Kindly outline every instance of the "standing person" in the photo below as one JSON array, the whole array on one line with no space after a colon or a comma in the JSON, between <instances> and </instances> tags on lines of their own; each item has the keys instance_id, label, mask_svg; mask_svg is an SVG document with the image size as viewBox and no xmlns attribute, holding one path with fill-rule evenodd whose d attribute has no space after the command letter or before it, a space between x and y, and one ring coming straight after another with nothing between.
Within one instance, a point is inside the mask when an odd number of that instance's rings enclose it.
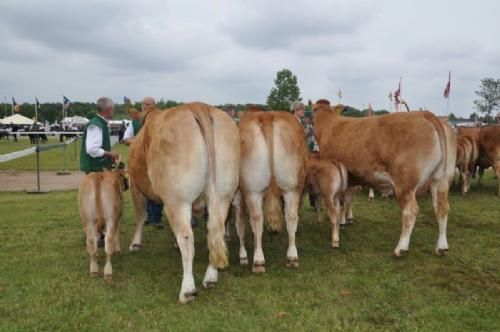
<instances>
[{"instance_id":1,"label":"standing person","mask_svg":"<svg viewBox=\"0 0 500 332\"><path fill-rule=\"evenodd\" d=\"M87 174L95 172L101 172L111 168L114 161L118 160L118 153L111 150L109 126L108 120L112 119L114 111L114 105L112 99L105 97L100 97L97 102L97 108L98 114L89 121L84 127L80 155L80 169ZM104 244L104 233L101 232L98 243L101 248Z\"/></svg>"},{"instance_id":2,"label":"standing person","mask_svg":"<svg viewBox=\"0 0 500 332\"><path fill-rule=\"evenodd\" d=\"M301 101L296 101L291 104L290 109L293 114L297 120L302 125L304 129L304 133L307 144L311 152L314 151L314 142L311 146L309 143L314 136L314 133L312 123L308 124L305 118L306 112L304 103L300 102ZM309 193L309 200L310 206L314 208L317 201L317 195Z\"/></svg>"},{"instance_id":3,"label":"standing person","mask_svg":"<svg viewBox=\"0 0 500 332\"><path fill-rule=\"evenodd\" d=\"M163 204L158 204L146 198L146 208L148 216L146 223L154 226L159 229L163 228L162 218ZM133 116L132 122L128 126L124 133L123 140L124 144L129 145L132 143L133 139L138 133L142 125L140 120L137 116ZM156 109L155 99L151 97L145 97L142 101L141 108L142 112L148 112Z\"/></svg>"},{"instance_id":4,"label":"standing person","mask_svg":"<svg viewBox=\"0 0 500 332\"><path fill-rule=\"evenodd\" d=\"M17 133L19 130L19 126L16 124L11 123L11 132L13 136L14 140L14 142L18 142Z\"/></svg>"},{"instance_id":5,"label":"standing person","mask_svg":"<svg viewBox=\"0 0 500 332\"><path fill-rule=\"evenodd\" d=\"M234 106L230 105L225 108L225 112L231 117L236 125L239 125L240 120L238 116L236 114L236 110Z\"/></svg>"},{"instance_id":6,"label":"standing person","mask_svg":"<svg viewBox=\"0 0 500 332\"><path fill-rule=\"evenodd\" d=\"M122 122L119 129L119 143L123 144L123 138L126 128L126 126L125 121L122 121Z\"/></svg>"}]
</instances>

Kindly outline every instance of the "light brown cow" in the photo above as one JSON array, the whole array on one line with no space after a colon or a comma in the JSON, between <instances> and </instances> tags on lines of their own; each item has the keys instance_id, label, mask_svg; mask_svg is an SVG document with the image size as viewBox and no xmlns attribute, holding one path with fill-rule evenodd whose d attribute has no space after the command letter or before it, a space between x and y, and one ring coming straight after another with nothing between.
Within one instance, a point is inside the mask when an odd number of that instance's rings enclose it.
<instances>
[{"instance_id":1,"label":"light brown cow","mask_svg":"<svg viewBox=\"0 0 500 332\"><path fill-rule=\"evenodd\" d=\"M500 197L500 125L492 125L492 126L481 127L479 138L480 148L480 158L482 169L492 166L499 183L498 194Z\"/></svg>"},{"instance_id":2,"label":"light brown cow","mask_svg":"<svg viewBox=\"0 0 500 332\"><path fill-rule=\"evenodd\" d=\"M463 137L467 137L473 144L473 150L471 154L471 167L469 171L472 177L475 178L476 172L477 167L481 165L480 156L479 157L480 150L479 139L480 127L457 127L457 138ZM480 183L481 178L479 178L477 183ZM485 162L483 160L483 165Z\"/></svg>"},{"instance_id":3,"label":"light brown cow","mask_svg":"<svg viewBox=\"0 0 500 332\"><path fill-rule=\"evenodd\" d=\"M411 233L418 213L418 206L416 198L417 191L430 187L434 209L439 225L439 237L436 248L438 254L444 253L448 248L446 229L449 206L448 197L449 186L454 173L456 153L456 141L452 129L441 121L430 112L418 112L398 113L366 118L348 118L340 115L344 108L341 104L333 108L327 100L320 100L313 106L316 137L320 147L320 155L322 159L332 158L341 162L348 168L350 184L368 185L377 189L389 189L393 188L402 212L402 233L398 244L394 252L397 257L408 251Z\"/></svg>"},{"instance_id":4,"label":"light brown cow","mask_svg":"<svg viewBox=\"0 0 500 332\"><path fill-rule=\"evenodd\" d=\"M317 216L317 222L321 223L322 216L319 203L320 199L324 200L327 208L332 230L331 244L332 248L338 248L340 244L339 239L339 228L344 212L344 193L347 189L347 170L344 165L334 160L322 160L312 157L306 163L306 177L305 192L316 194L315 205Z\"/></svg>"},{"instance_id":5,"label":"light brown cow","mask_svg":"<svg viewBox=\"0 0 500 332\"><path fill-rule=\"evenodd\" d=\"M193 204L201 199L207 202L209 218L207 225L208 230L207 241L209 253L209 264L203 282L204 287L213 287L218 280L218 270L228 266L227 248L224 239L224 224L231 201L237 188L240 157L240 150L238 129L230 117L222 111L208 105L196 102L175 107L165 111L154 110L146 113L143 126L131 145L129 152L129 171L135 193L134 203L138 212L136 230L130 249L135 250L140 249L142 242L142 233L145 217L143 196L157 202L163 202L166 215L182 255L183 277L179 298L180 303L186 303L194 299L196 291L192 269L194 254L194 238L190 222Z\"/></svg>"},{"instance_id":6,"label":"light brown cow","mask_svg":"<svg viewBox=\"0 0 500 332\"><path fill-rule=\"evenodd\" d=\"M287 267L298 267L298 257L295 239L298 221L298 211L305 178L305 162L309 156L304 136L304 130L294 116L286 112L265 112L248 110L239 125L241 142L240 190L249 213L251 226L254 236L253 272L258 273L265 272L265 259L262 247L262 236L264 223L263 204L264 195L268 195L267 200L271 201L269 214L267 218L271 229L280 229L281 218L275 216L281 208L280 195L284 197L286 226L290 243L287 252ZM237 218L237 231L240 238L240 262L245 263L247 259L244 247L244 218Z\"/></svg>"},{"instance_id":7,"label":"light brown cow","mask_svg":"<svg viewBox=\"0 0 500 332\"><path fill-rule=\"evenodd\" d=\"M109 280L112 278L112 273L111 256L115 253L120 253L120 225L122 217L123 195L123 191L129 187L124 168L119 167L111 171L107 171L90 173L84 177L80 185L78 193L78 203L81 219L86 235L87 250L90 257L90 272L92 277L98 276L97 251L97 247L98 237L100 233L105 232L105 241L106 263L104 269L104 279Z\"/></svg>"},{"instance_id":8,"label":"light brown cow","mask_svg":"<svg viewBox=\"0 0 500 332\"><path fill-rule=\"evenodd\" d=\"M457 137L457 148L456 165L459 170L460 176L461 181L460 182L462 195L466 194L470 188L470 173L473 168L475 164L475 160L473 159L474 151L474 144L471 138L467 136Z\"/></svg>"}]
</instances>

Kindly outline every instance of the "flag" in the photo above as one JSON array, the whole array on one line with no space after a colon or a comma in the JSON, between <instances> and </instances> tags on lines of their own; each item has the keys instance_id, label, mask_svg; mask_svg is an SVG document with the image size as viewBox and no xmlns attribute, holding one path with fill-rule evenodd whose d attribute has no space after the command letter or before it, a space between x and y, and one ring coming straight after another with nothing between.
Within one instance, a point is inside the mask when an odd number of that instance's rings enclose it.
<instances>
[{"instance_id":1,"label":"flag","mask_svg":"<svg viewBox=\"0 0 500 332\"><path fill-rule=\"evenodd\" d=\"M124 104L131 104L131 99L125 96L123 100L124 100Z\"/></svg>"},{"instance_id":2,"label":"flag","mask_svg":"<svg viewBox=\"0 0 500 332\"><path fill-rule=\"evenodd\" d=\"M63 96L63 106L66 111L70 106L70 101L67 97Z\"/></svg>"},{"instance_id":3,"label":"flag","mask_svg":"<svg viewBox=\"0 0 500 332\"><path fill-rule=\"evenodd\" d=\"M368 106L368 116L372 116L373 114L373 109L371 103L369 103Z\"/></svg>"},{"instance_id":4,"label":"flag","mask_svg":"<svg viewBox=\"0 0 500 332\"><path fill-rule=\"evenodd\" d=\"M400 102L399 98L401 94L401 78L398 85L398 89L394 92L394 99L396 104L399 104Z\"/></svg>"},{"instance_id":5,"label":"flag","mask_svg":"<svg viewBox=\"0 0 500 332\"><path fill-rule=\"evenodd\" d=\"M341 97L342 99L342 92L340 88L338 91L338 94L337 94L340 100Z\"/></svg>"},{"instance_id":6,"label":"flag","mask_svg":"<svg viewBox=\"0 0 500 332\"><path fill-rule=\"evenodd\" d=\"M37 100L37 96L35 99L36 103L36 106L37 110L40 110L41 105L38 99Z\"/></svg>"},{"instance_id":7,"label":"flag","mask_svg":"<svg viewBox=\"0 0 500 332\"><path fill-rule=\"evenodd\" d=\"M447 83L443 94L444 96L444 98L449 98L450 93L451 89L451 70L449 73L449 78Z\"/></svg>"},{"instance_id":8,"label":"flag","mask_svg":"<svg viewBox=\"0 0 500 332\"><path fill-rule=\"evenodd\" d=\"M16 102L14 97L12 97L12 108L14 112L19 112L21 111L20 104L19 106L17 102Z\"/></svg>"}]
</instances>

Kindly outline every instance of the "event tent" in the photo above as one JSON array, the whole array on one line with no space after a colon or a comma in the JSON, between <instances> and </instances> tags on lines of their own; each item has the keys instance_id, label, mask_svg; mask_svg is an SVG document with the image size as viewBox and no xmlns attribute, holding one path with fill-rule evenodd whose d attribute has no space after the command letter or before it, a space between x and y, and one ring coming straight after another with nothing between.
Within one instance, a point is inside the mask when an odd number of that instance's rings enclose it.
<instances>
[{"instance_id":1,"label":"event tent","mask_svg":"<svg viewBox=\"0 0 500 332\"><path fill-rule=\"evenodd\" d=\"M85 125L85 124L90 121L87 118L79 116L75 116L71 117L68 117L64 118L62 122L65 124L76 125Z\"/></svg>"},{"instance_id":2,"label":"event tent","mask_svg":"<svg viewBox=\"0 0 500 332\"><path fill-rule=\"evenodd\" d=\"M14 114L14 115L0 119L0 124L5 124L28 125L32 125L34 122L35 121L19 114Z\"/></svg>"}]
</instances>

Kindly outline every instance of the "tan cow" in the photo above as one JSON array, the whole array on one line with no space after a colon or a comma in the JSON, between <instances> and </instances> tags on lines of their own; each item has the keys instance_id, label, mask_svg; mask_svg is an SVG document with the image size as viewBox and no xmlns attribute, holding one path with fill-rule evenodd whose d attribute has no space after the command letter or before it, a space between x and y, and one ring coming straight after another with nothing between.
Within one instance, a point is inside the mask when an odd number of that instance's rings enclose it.
<instances>
[{"instance_id":1,"label":"tan cow","mask_svg":"<svg viewBox=\"0 0 500 332\"><path fill-rule=\"evenodd\" d=\"M268 195L267 200L271 202L270 207L270 213L267 217L271 229L280 229L281 218L275 216L281 208L280 195L284 197L286 226L290 243L287 252L287 267L298 267L298 257L295 239L298 221L298 211L305 178L305 161L309 158L303 128L291 113L283 112L265 112L248 110L239 125L241 142L240 190L249 213L251 226L254 236L253 272L258 273L265 272L265 259L262 247L262 236L264 224L263 202L264 194ZM244 263L247 259L244 247L244 218L237 218L237 231L240 238L240 262Z\"/></svg>"},{"instance_id":2,"label":"tan cow","mask_svg":"<svg viewBox=\"0 0 500 332\"><path fill-rule=\"evenodd\" d=\"M480 127L457 127L457 138L464 137L468 137L473 144L473 150L471 154L471 167L469 171L472 177L475 178L476 172L477 167L481 165L480 156L479 157L480 150L479 139ZM478 185L480 182L481 178L478 179ZM483 165L484 163L486 161L483 161Z\"/></svg>"},{"instance_id":3,"label":"tan cow","mask_svg":"<svg viewBox=\"0 0 500 332\"><path fill-rule=\"evenodd\" d=\"M230 117L222 111L205 104L196 102L178 106L165 111L155 110L146 113L143 126L131 145L129 152L129 169L132 183L135 187L134 203L138 211L135 234L130 249L135 250L140 249L142 242L142 232L145 219L143 196L158 202L163 202L166 215L179 247L182 258L183 278L179 298L180 303L186 303L194 299L196 291L192 269L194 254L194 238L190 222L193 204L202 199L207 203L209 218L207 225L208 231L207 240L209 255L209 264L203 282L204 287L213 287L218 279L218 269L225 268L228 264L227 248L224 239L224 224L230 204L237 188L240 157L240 150L238 129Z\"/></svg>"},{"instance_id":4,"label":"tan cow","mask_svg":"<svg viewBox=\"0 0 500 332\"><path fill-rule=\"evenodd\" d=\"M344 193L347 189L347 170L344 165L334 160L322 160L312 157L306 163L306 177L305 192L316 194L315 206L317 215L317 222L320 223L322 218L319 202L322 198L326 205L332 228L331 244L332 248L338 248L340 243L339 240L339 228L344 212Z\"/></svg>"},{"instance_id":5,"label":"tan cow","mask_svg":"<svg viewBox=\"0 0 500 332\"><path fill-rule=\"evenodd\" d=\"M417 191L426 190L429 186L432 196L434 209L439 225L439 237L436 248L438 254L444 253L448 248L446 229L449 206L448 197L449 186L454 173L456 152L456 141L452 129L429 112L414 112L396 113L374 117L362 118L348 118L340 115L344 108L341 104L332 108L327 100L320 100L313 106L315 131L322 159L332 158L342 162L347 168L350 175L349 180L350 184L361 184L384 190L393 188L402 212L402 233L398 244L394 252L397 257L408 251L411 233L418 213L418 206L416 198Z\"/></svg>"},{"instance_id":6,"label":"tan cow","mask_svg":"<svg viewBox=\"0 0 500 332\"><path fill-rule=\"evenodd\" d=\"M459 170L461 180L460 182L462 195L466 194L470 188L470 173L473 168L475 164L474 157L474 143L470 137L467 136L457 137L457 148L456 165Z\"/></svg>"},{"instance_id":7,"label":"tan cow","mask_svg":"<svg viewBox=\"0 0 500 332\"><path fill-rule=\"evenodd\" d=\"M499 183L498 194L500 197L500 125L492 125L492 126L481 127L479 138L480 148L480 166L484 169L492 166Z\"/></svg>"},{"instance_id":8,"label":"tan cow","mask_svg":"<svg viewBox=\"0 0 500 332\"><path fill-rule=\"evenodd\" d=\"M120 245L120 225L122 217L123 197L123 193L128 187L128 181L123 167L117 167L115 170L90 173L84 177L80 185L78 193L78 203L81 219L86 235L87 250L90 257L90 272L92 277L98 276L97 251L99 234L105 231L105 241L106 263L104 269L104 279L108 280L112 280L112 273L111 256L115 253L119 254L121 252Z\"/></svg>"}]
</instances>

